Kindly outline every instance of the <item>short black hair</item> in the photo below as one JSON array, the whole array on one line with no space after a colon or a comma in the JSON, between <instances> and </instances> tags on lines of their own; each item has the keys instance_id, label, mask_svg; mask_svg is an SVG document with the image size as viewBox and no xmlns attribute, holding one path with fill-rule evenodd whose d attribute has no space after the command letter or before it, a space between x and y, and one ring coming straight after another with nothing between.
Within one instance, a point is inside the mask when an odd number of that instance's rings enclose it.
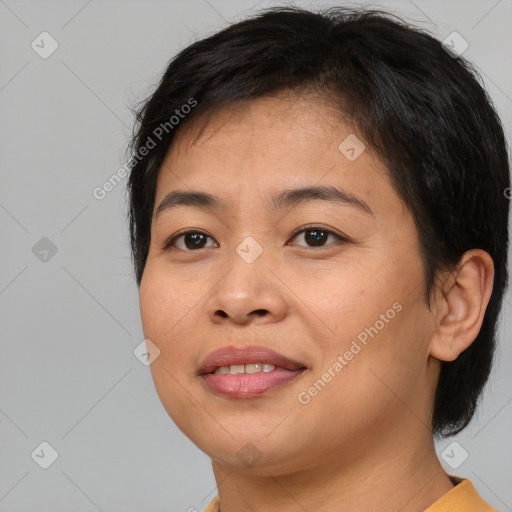
<instances>
[{"instance_id":1,"label":"short black hair","mask_svg":"<svg viewBox=\"0 0 512 512\"><path fill-rule=\"evenodd\" d=\"M495 349L498 319L508 281L507 259L510 180L507 147L502 125L477 71L463 58L449 53L440 41L423 30L413 27L393 14L379 10L336 7L315 12L295 7L277 7L263 10L183 49L171 60L156 89L135 111L136 122L130 147L132 167L128 181L131 248L136 280L140 286L150 244L157 175L177 132L206 112L211 113L236 101L246 101L284 91L315 91L339 105L340 115L349 120L366 143L386 165L393 186L412 214L419 234L421 255L425 273L425 302L430 308L430 298L439 271L454 269L465 251L476 248L486 250L493 259L495 274L492 294L477 339L453 362L442 362L432 412L432 433L436 436L449 436L460 432L470 422L490 372Z\"/></svg>"}]
</instances>

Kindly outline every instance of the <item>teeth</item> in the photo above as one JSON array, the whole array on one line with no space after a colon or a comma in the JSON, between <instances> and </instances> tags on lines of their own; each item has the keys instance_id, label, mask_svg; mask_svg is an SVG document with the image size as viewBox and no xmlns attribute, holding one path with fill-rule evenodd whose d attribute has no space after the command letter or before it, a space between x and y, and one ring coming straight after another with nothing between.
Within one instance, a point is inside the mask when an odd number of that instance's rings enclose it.
<instances>
[{"instance_id":1,"label":"teeth","mask_svg":"<svg viewBox=\"0 0 512 512\"><path fill-rule=\"evenodd\" d=\"M262 367L261 363L256 363L252 364L249 364L245 365L245 373L258 373L262 371Z\"/></svg>"},{"instance_id":2,"label":"teeth","mask_svg":"<svg viewBox=\"0 0 512 512\"><path fill-rule=\"evenodd\" d=\"M265 372L270 372L275 370L275 365L267 363L252 363L244 365L238 365L222 366L217 368L213 373L218 374L237 374L248 373L246 374Z\"/></svg>"},{"instance_id":3,"label":"teeth","mask_svg":"<svg viewBox=\"0 0 512 512\"><path fill-rule=\"evenodd\" d=\"M231 365L230 368L230 374L239 374L244 373L245 369L244 370L244 365Z\"/></svg>"}]
</instances>

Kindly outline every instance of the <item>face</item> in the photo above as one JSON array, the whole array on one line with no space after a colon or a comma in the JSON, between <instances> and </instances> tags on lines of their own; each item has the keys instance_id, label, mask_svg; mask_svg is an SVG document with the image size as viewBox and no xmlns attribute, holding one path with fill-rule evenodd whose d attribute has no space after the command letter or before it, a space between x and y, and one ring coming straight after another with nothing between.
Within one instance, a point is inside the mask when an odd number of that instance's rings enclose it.
<instances>
[{"instance_id":1,"label":"face","mask_svg":"<svg viewBox=\"0 0 512 512\"><path fill-rule=\"evenodd\" d=\"M179 428L217 464L254 472L281 474L333 461L350 461L372 446L377 451L425 428L437 373L428 363L429 344L433 335L432 317L423 300L424 276L413 218L392 187L384 166L330 105L316 97L294 97L283 94L216 111L197 140L194 123L180 131L158 175L150 248L140 288L140 306L144 336L161 351L150 367L160 401ZM215 196L219 204L202 200L177 201L176 192L196 192ZM286 195L286 191L322 187L322 193L304 190Z\"/></svg>"}]
</instances>

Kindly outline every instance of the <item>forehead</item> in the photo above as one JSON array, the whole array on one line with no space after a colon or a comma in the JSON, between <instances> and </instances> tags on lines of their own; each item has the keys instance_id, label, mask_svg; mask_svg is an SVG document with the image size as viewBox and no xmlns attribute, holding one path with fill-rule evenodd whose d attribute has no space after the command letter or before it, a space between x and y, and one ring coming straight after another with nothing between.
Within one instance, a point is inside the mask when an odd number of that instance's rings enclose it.
<instances>
[{"instance_id":1,"label":"forehead","mask_svg":"<svg viewBox=\"0 0 512 512\"><path fill-rule=\"evenodd\" d=\"M381 203L381 209L395 208L401 204L388 178L385 166L364 143L361 136L345 121L339 109L326 99L313 94L301 95L281 94L230 105L192 121L178 132L158 174L155 209L171 190L202 189L225 199L233 207L244 198L253 201L257 198L268 203L268 197L279 190L315 185L336 187L363 198L368 203Z\"/></svg>"},{"instance_id":2,"label":"forehead","mask_svg":"<svg viewBox=\"0 0 512 512\"><path fill-rule=\"evenodd\" d=\"M294 150L297 154L305 153L303 143L309 141L316 144L321 138L323 143L328 143L328 139L337 138L343 115L328 98L312 92L299 94L291 91L282 91L274 95L261 97L247 101L237 101L226 105L218 109L205 112L178 132L167 156L176 156L185 151L188 156L199 151L227 149L235 156L247 151L249 144L254 151L276 142L275 136L279 134L279 149L289 154Z\"/></svg>"}]
</instances>

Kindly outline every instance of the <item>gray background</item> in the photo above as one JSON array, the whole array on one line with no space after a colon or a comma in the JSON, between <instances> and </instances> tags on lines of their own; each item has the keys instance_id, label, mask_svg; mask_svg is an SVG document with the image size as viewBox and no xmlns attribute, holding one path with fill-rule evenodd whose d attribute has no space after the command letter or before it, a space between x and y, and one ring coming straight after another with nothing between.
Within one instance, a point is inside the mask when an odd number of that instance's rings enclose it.
<instances>
[{"instance_id":1,"label":"gray background","mask_svg":"<svg viewBox=\"0 0 512 512\"><path fill-rule=\"evenodd\" d=\"M102 185L124 162L124 152L133 121L129 107L144 97L157 82L169 59L182 47L261 7L279 4L251 0L121 1L28 1L0 0L0 127L1 153L0 224L1 228L0 303L1 346L0 375L0 511L76 512L185 511L191 506L201 511L217 492L209 460L173 424L160 403L147 368L132 353L143 339L138 307L138 293L130 266L124 180L101 201L92 197L94 188ZM512 510L512 453L511 296L509 292L501 322L499 357L477 417L463 434L440 442L437 449L460 461L466 451L469 457L455 470L442 461L449 473L470 477L482 496L501 511ZM470 43L464 55L478 66L510 136L512 132L512 77L510 64L512 1L400 1L372 3L393 10L442 39L455 30ZM60 46L50 57L43 59L30 46L42 31L48 31ZM30 455L45 440L58 452L58 459L45 470ZM320 6L320 2L296 2L300 5Z\"/></svg>"}]
</instances>

